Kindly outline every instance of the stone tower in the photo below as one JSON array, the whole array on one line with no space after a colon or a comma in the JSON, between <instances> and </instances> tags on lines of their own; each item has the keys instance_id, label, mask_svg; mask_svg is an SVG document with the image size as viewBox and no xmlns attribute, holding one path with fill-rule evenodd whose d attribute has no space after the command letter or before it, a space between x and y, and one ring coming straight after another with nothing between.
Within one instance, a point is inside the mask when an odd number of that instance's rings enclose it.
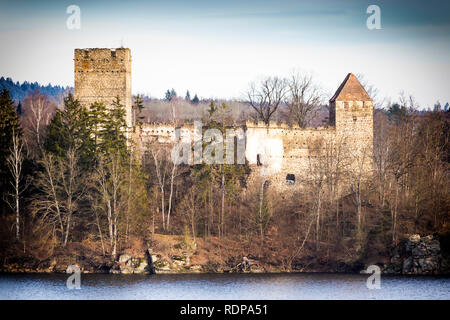
<instances>
[{"instance_id":1,"label":"stone tower","mask_svg":"<svg viewBox=\"0 0 450 320\"><path fill-rule=\"evenodd\" d=\"M75 98L79 100L82 105L88 107L95 102L103 102L106 106L110 106L117 96L121 102L124 106L126 113L126 122L128 127L133 126L132 113L131 80L131 54L130 49L126 48L109 49L101 48L94 48L92 49L75 49L74 65L75 75Z\"/></svg>"},{"instance_id":2,"label":"stone tower","mask_svg":"<svg viewBox=\"0 0 450 320\"><path fill-rule=\"evenodd\" d=\"M365 152L367 158L371 158L373 150L373 101L354 74L349 73L339 87L334 95L330 100L330 125L335 126L337 136L345 137L346 143L350 148L350 151L356 154Z\"/></svg>"}]
</instances>

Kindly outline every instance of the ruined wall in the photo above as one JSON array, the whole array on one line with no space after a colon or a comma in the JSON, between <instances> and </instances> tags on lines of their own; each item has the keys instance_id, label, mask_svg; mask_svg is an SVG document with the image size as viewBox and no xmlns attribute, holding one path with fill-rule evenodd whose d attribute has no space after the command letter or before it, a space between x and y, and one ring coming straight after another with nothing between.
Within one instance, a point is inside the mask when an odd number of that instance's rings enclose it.
<instances>
[{"instance_id":1,"label":"ruined wall","mask_svg":"<svg viewBox=\"0 0 450 320\"><path fill-rule=\"evenodd\" d=\"M270 123L269 127L262 123L246 122L246 127L246 157L252 169L253 180L257 176L265 175L268 180L270 180L272 186L281 189L295 185L299 185L308 175L310 164L310 148L316 143L332 139L335 135L335 131L334 127L300 128L296 125L290 127L286 124L282 124ZM295 179L295 183L287 183L285 178L289 175L294 175Z\"/></svg>"},{"instance_id":2,"label":"ruined wall","mask_svg":"<svg viewBox=\"0 0 450 320\"><path fill-rule=\"evenodd\" d=\"M128 127L133 126L132 111L131 84L131 54L130 49L126 48L111 49L96 48L92 49L75 49L74 63L75 79L75 88L74 92L75 98L79 100L82 105L88 107L95 102L104 102L106 106L110 106L117 96L118 96L126 111L126 122Z\"/></svg>"},{"instance_id":3,"label":"ruined wall","mask_svg":"<svg viewBox=\"0 0 450 320\"><path fill-rule=\"evenodd\" d=\"M336 110L335 126L312 128L300 128L296 125L279 124L272 122L268 125L262 122L258 123L247 121L245 127L245 157L252 170L250 180L259 179L264 176L269 182L271 186L281 190L299 187L306 184L313 175L311 171L319 157L333 157L337 153L336 148L340 148L344 154L340 157L346 157L349 164L347 169L358 172L361 161L363 161L363 171L370 172L372 164L373 130L372 101L336 101L331 104L331 108ZM135 139L142 149L146 149L149 143L168 144L174 144L181 140L183 143L194 141L194 126L189 124L177 127L173 124L154 123L144 125L136 130ZM295 182L287 181L288 175L295 178ZM322 159L321 161L331 161Z\"/></svg>"}]
</instances>

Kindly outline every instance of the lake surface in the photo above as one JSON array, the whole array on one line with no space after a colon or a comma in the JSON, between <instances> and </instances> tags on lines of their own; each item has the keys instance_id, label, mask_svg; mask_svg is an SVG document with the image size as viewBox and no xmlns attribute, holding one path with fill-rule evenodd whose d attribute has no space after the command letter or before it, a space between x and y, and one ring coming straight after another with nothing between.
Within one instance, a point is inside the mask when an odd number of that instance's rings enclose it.
<instances>
[{"instance_id":1,"label":"lake surface","mask_svg":"<svg viewBox=\"0 0 450 320\"><path fill-rule=\"evenodd\" d=\"M201 300L216 299L286 299L290 300L309 299L327 300L332 299L431 299L450 300L450 277L407 277L381 276L381 288L369 290L366 285L368 275L301 273L303 274L199 274L155 275L115 275L81 274L81 288L69 290L65 284L69 275L61 274L38 274L20 275L0 274L0 299L44 299L48 300L61 299L93 299L97 300L112 299L148 299L152 300L165 299L197 299Z\"/></svg>"}]
</instances>

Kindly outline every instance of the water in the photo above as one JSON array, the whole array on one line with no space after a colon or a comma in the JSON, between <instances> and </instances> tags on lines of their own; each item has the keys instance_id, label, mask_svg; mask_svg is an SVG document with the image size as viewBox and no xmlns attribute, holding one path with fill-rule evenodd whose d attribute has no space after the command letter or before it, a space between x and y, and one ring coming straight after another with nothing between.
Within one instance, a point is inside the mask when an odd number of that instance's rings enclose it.
<instances>
[{"instance_id":1,"label":"water","mask_svg":"<svg viewBox=\"0 0 450 320\"><path fill-rule=\"evenodd\" d=\"M66 286L66 281L69 275L59 274L1 275L0 277L0 299L94 299L98 300L109 299L197 299L201 300L214 299L286 299L290 300L305 299L426 299L433 299L450 300L450 277L403 277L381 276L381 290L369 290L366 285L367 275L334 274L205 274L151 275L109 275L81 274L81 289L69 290Z\"/></svg>"}]
</instances>

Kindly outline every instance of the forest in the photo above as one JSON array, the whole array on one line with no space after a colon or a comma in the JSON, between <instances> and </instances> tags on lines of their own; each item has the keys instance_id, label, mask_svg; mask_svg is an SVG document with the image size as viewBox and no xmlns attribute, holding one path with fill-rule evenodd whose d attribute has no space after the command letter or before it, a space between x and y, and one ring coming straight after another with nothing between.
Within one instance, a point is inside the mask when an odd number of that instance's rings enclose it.
<instances>
[{"instance_id":1,"label":"forest","mask_svg":"<svg viewBox=\"0 0 450 320\"><path fill-rule=\"evenodd\" d=\"M388 259L390 249L402 239L412 234L446 234L450 232L449 211L450 112L437 105L431 110L420 110L413 100L404 98L374 110L374 137L373 170L369 179L356 180L338 165L318 162L310 165L311 182L306 188L290 193L282 193L270 188L262 189L247 179L251 170L248 165L204 164L190 166L173 164L170 159L170 146L148 145L144 154L127 142L124 117L124 107L118 98L109 109L102 103L94 103L89 109L83 108L69 91L60 107L43 93L34 92L24 99L20 115L7 89L0 94L0 135L1 143L0 176L1 203L0 220L0 259L31 258L44 260L56 255L84 254L108 261L117 259L121 252L151 248L158 253L169 255L168 239L177 239L183 247L198 251L197 261L212 267L236 265L245 255L283 271L302 270L312 265L317 270L339 269L340 265L363 264L368 261L382 262ZM196 114L207 128L221 129L258 116L259 104L231 101L202 103L176 99L155 102L158 109L167 108L167 120L180 123L193 115L179 115L184 110L203 110ZM315 105L315 115L323 113L323 106L316 99L306 106L303 99L297 97L281 105L273 117L294 119L304 127L309 123ZM141 97L135 95L133 107L138 123L157 119ZM353 179L352 189L344 195L336 193L336 186L346 179ZM269 78L269 85L277 85Z\"/></svg>"}]
</instances>

